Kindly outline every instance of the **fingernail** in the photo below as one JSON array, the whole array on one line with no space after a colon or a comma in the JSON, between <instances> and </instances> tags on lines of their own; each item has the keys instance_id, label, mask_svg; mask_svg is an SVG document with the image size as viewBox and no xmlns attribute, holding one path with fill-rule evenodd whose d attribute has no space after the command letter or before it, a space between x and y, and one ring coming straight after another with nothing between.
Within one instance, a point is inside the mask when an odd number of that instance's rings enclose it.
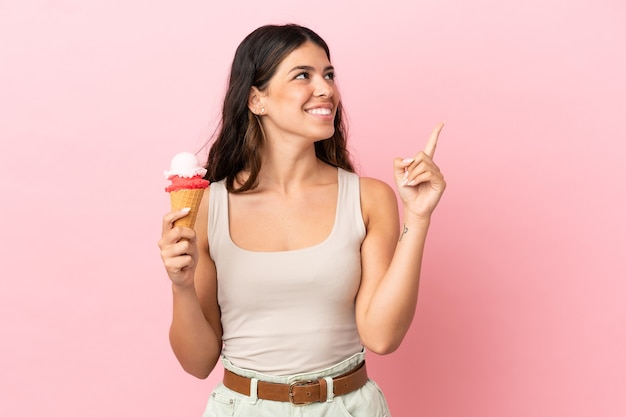
<instances>
[{"instance_id":1,"label":"fingernail","mask_svg":"<svg viewBox=\"0 0 626 417\"><path fill-rule=\"evenodd\" d=\"M406 164L408 164L414 161L414 158L406 158L408 159L404 159L402 162Z\"/></svg>"},{"instance_id":2,"label":"fingernail","mask_svg":"<svg viewBox=\"0 0 626 417\"><path fill-rule=\"evenodd\" d=\"M183 208L181 211L181 212L188 213L191 209L190 207L186 207L187 208Z\"/></svg>"},{"instance_id":3,"label":"fingernail","mask_svg":"<svg viewBox=\"0 0 626 417\"><path fill-rule=\"evenodd\" d=\"M407 178L405 177L404 176L401 180L401 185L404 186L407 184Z\"/></svg>"}]
</instances>

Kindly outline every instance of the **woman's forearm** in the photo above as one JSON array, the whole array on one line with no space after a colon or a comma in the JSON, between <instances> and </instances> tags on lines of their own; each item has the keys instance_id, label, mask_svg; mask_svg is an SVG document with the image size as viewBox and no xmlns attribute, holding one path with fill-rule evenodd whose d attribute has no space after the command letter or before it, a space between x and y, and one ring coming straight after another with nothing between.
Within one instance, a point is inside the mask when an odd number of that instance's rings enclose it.
<instances>
[{"instance_id":1,"label":"woman's forearm","mask_svg":"<svg viewBox=\"0 0 626 417\"><path fill-rule=\"evenodd\" d=\"M387 271L373 295L366 313L365 326L366 331L373 335L371 349L381 354L390 353L397 349L409 329L413 319L417 302L423 253L427 233L430 223L430 219L416 219L405 216L400 235L391 262Z\"/></svg>"},{"instance_id":2,"label":"woman's forearm","mask_svg":"<svg viewBox=\"0 0 626 417\"><path fill-rule=\"evenodd\" d=\"M202 310L195 291L194 287L182 288L173 285L173 313L170 331L170 343L177 358L185 371L199 378L206 378L214 368L220 355L221 349L221 339L216 333L205 317Z\"/></svg>"}]
</instances>

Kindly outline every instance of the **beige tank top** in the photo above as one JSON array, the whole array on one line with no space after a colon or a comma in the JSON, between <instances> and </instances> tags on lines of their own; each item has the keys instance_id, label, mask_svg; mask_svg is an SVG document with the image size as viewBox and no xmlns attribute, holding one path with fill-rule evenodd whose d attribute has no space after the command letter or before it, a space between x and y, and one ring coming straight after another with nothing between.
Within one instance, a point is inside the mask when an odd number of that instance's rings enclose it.
<instances>
[{"instance_id":1,"label":"beige tank top","mask_svg":"<svg viewBox=\"0 0 626 417\"><path fill-rule=\"evenodd\" d=\"M255 252L240 248L229 238L228 195L223 181L211 183L209 209L209 236L210 254L217 268L218 295L223 331L223 355L236 366L272 375L287 375L324 369L362 350L362 346L355 322L355 298L360 284L361 274L360 246L365 236L365 228L361 212L359 176L338 168L338 199L334 224L329 236L319 244L298 250L275 252Z\"/></svg>"}]
</instances>

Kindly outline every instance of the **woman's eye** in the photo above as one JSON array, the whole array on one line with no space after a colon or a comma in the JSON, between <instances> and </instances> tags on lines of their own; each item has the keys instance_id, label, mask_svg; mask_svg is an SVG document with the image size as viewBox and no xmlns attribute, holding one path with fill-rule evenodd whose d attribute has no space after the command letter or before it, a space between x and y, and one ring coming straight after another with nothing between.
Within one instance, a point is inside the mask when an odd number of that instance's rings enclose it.
<instances>
[{"instance_id":1,"label":"woman's eye","mask_svg":"<svg viewBox=\"0 0 626 417\"><path fill-rule=\"evenodd\" d=\"M294 78L299 79L309 79L310 77L308 72L304 72L299 74Z\"/></svg>"},{"instance_id":2,"label":"woman's eye","mask_svg":"<svg viewBox=\"0 0 626 417\"><path fill-rule=\"evenodd\" d=\"M335 74L334 72L330 72L325 75L325 78L329 80L334 80L335 78Z\"/></svg>"}]
</instances>

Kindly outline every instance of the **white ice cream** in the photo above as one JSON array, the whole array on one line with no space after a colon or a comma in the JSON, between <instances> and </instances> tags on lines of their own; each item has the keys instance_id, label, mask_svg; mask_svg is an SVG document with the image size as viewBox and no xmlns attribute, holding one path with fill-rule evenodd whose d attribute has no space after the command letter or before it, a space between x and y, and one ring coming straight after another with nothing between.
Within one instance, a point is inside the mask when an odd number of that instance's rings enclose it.
<instances>
[{"instance_id":1,"label":"white ice cream","mask_svg":"<svg viewBox=\"0 0 626 417\"><path fill-rule=\"evenodd\" d=\"M200 165L195 155L189 152L183 152L175 155L172 159L169 171L164 171L165 178L169 178L172 176L176 176L186 178L191 178L198 175L203 176L206 174L207 170Z\"/></svg>"}]
</instances>

